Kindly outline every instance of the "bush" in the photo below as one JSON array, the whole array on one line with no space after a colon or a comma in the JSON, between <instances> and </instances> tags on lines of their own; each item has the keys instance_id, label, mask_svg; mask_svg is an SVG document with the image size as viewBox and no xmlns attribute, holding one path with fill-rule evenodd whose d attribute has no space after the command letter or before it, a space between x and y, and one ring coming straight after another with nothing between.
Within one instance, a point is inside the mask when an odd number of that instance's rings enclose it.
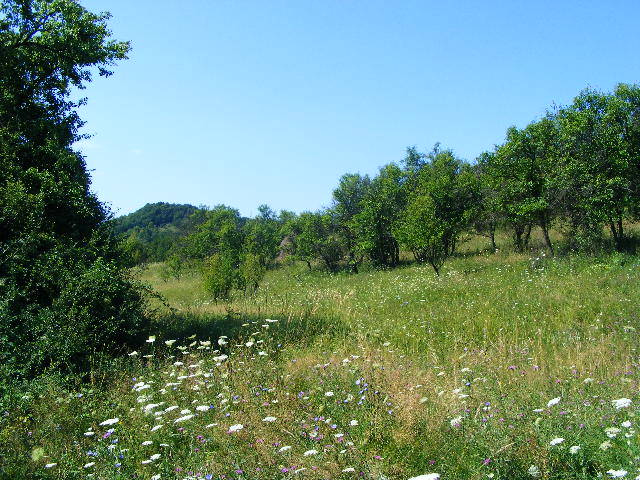
<instances>
[{"instance_id":1,"label":"bush","mask_svg":"<svg viewBox=\"0 0 640 480\"><path fill-rule=\"evenodd\" d=\"M235 266L231 256L223 253L216 253L208 258L205 262L203 269L203 277L204 287L207 292L212 295L215 300L228 299L232 289L242 285L241 277L238 270Z\"/></svg>"}]
</instances>

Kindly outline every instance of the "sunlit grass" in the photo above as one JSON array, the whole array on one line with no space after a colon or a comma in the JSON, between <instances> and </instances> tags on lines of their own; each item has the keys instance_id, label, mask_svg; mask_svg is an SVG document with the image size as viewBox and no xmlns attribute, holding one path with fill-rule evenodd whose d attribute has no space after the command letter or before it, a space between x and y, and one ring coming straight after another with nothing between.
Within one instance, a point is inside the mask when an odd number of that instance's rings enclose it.
<instances>
[{"instance_id":1,"label":"sunlit grass","mask_svg":"<svg viewBox=\"0 0 640 480\"><path fill-rule=\"evenodd\" d=\"M503 252L451 259L438 278L429 267L409 265L394 270L332 275L309 270L303 265L288 265L269 272L256 296L235 295L228 303L214 303L204 294L196 271L163 283L156 264L139 273L141 279L152 284L173 308L155 326L157 338L92 389L64 390L54 382L2 418L0 439L5 457L2 469L32 478L155 478L275 479L286 478L408 478L429 472L456 479L594 478L618 475L634 479L640 472L640 449L636 430L638 395L637 336L640 296L640 263L636 257L568 257L557 259ZM630 399L631 405L618 408L617 399ZM98 425L118 417L115 425ZM177 339L170 347L163 341Z\"/></svg>"}]
</instances>

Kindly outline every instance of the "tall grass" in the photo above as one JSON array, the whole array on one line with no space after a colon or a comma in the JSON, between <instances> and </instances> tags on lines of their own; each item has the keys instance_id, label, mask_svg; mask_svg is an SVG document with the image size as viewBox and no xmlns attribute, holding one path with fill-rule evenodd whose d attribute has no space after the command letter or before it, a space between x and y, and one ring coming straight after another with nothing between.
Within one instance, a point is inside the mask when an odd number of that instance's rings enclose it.
<instances>
[{"instance_id":1,"label":"tall grass","mask_svg":"<svg viewBox=\"0 0 640 480\"><path fill-rule=\"evenodd\" d=\"M226 303L214 303L204 295L196 272L164 283L155 264L139 274L156 288L172 307L159 318L146 349L126 359L99 384L64 390L56 381L44 386L3 416L0 424L1 470L7 478L213 478L217 479L348 478L402 479L435 472L445 479L581 479L611 477L635 478L640 472L640 447L636 430L638 395L638 329L640 310L640 262L635 256L545 258L503 253L454 258L437 278L430 268L412 265L389 271L366 271L357 275L317 273L297 264L270 271L255 296L237 295ZM101 421L117 418L117 423L100 426Z\"/></svg>"}]
</instances>

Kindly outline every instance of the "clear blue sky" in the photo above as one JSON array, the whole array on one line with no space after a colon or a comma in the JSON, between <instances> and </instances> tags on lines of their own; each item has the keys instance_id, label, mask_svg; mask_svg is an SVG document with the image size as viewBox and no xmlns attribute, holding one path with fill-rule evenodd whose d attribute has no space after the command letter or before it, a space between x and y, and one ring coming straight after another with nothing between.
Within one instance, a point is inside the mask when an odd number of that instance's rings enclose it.
<instances>
[{"instance_id":1,"label":"clear blue sky","mask_svg":"<svg viewBox=\"0 0 640 480\"><path fill-rule=\"evenodd\" d=\"M640 1L509 1L243 0L82 0L91 11L110 10L114 38L132 41L130 60L120 63L113 77L95 80L86 91L90 103L82 109L86 132L95 136L81 145L93 177L93 189L121 215L153 201L214 205L221 202L238 208L244 216L256 214L258 204L267 203L275 209L312 210L328 205L340 175L348 172L373 173L384 163L401 160L408 144L427 151L437 141L469 160L503 140L508 125L522 126L541 115L551 104L567 104L586 85L609 91L617 82L640 83Z\"/></svg>"}]
</instances>

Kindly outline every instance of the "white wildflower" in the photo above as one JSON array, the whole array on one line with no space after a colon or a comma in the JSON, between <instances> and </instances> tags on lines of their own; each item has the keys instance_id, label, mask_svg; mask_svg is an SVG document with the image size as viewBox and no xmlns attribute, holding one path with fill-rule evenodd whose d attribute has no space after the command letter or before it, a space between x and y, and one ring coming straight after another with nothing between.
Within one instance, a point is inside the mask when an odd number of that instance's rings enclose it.
<instances>
[{"instance_id":1,"label":"white wildflower","mask_svg":"<svg viewBox=\"0 0 640 480\"><path fill-rule=\"evenodd\" d=\"M569 452L572 454L576 454L581 448L580 446L576 445L570 447Z\"/></svg>"},{"instance_id":2,"label":"white wildflower","mask_svg":"<svg viewBox=\"0 0 640 480\"><path fill-rule=\"evenodd\" d=\"M189 420L190 419L194 417L194 415L190 414L177 418L174 422L174 423L178 423Z\"/></svg>"},{"instance_id":3,"label":"white wildflower","mask_svg":"<svg viewBox=\"0 0 640 480\"><path fill-rule=\"evenodd\" d=\"M273 422L277 420L277 418L273 416L268 416L263 419L263 422Z\"/></svg>"},{"instance_id":4,"label":"white wildflower","mask_svg":"<svg viewBox=\"0 0 640 480\"><path fill-rule=\"evenodd\" d=\"M555 437L557 438L552 439L549 444L552 446L558 445L564 442L564 438L560 437Z\"/></svg>"},{"instance_id":5,"label":"white wildflower","mask_svg":"<svg viewBox=\"0 0 640 480\"><path fill-rule=\"evenodd\" d=\"M556 397L548 401L547 406L547 407L551 407L557 404L561 401L561 397Z\"/></svg>"},{"instance_id":6,"label":"white wildflower","mask_svg":"<svg viewBox=\"0 0 640 480\"><path fill-rule=\"evenodd\" d=\"M155 342L156 338L155 336L149 336L149 337L146 341L147 343L151 343Z\"/></svg>"},{"instance_id":7,"label":"white wildflower","mask_svg":"<svg viewBox=\"0 0 640 480\"><path fill-rule=\"evenodd\" d=\"M245 427L241 424L235 424L231 426L230 426L228 430L228 433L234 433L243 429Z\"/></svg>"},{"instance_id":8,"label":"white wildflower","mask_svg":"<svg viewBox=\"0 0 640 480\"><path fill-rule=\"evenodd\" d=\"M119 418L115 417L117 418L108 419L100 423L99 425L102 426L112 425L117 423L119 422Z\"/></svg>"},{"instance_id":9,"label":"white wildflower","mask_svg":"<svg viewBox=\"0 0 640 480\"><path fill-rule=\"evenodd\" d=\"M632 403L631 399L625 398L619 398L621 399L612 400L613 405L616 409L620 409L629 407Z\"/></svg>"},{"instance_id":10,"label":"white wildflower","mask_svg":"<svg viewBox=\"0 0 640 480\"><path fill-rule=\"evenodd\" d=\"M315 455L320 452L316 451L318 450L312 449L310 450L308 450L303 453L303 456L310 456Z\"/></svg>"}]
</instances>

